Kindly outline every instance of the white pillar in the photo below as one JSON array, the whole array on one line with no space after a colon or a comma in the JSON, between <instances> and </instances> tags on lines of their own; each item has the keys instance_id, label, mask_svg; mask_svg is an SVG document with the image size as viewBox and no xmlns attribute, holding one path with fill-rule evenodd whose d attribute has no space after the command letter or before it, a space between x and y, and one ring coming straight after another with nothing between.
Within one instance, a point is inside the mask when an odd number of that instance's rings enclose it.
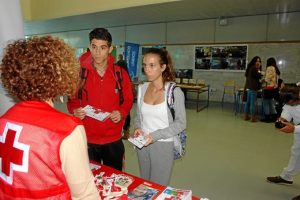
<instances>
[{"instance_id":1,"label":"white pillar","mask_svg":"<svg viewBox=\"0 0 300 200\"><path fill-rule=\"evenodd\" d=\"M24 33L23 20L20 3L19 0L0 0L0 58L2 61L3 53L3 48L7 45L7 41L17 39L24 38ZM15 102L8 96L0 81L0 116L10 108Z\"/></svg>"}]
</instances>

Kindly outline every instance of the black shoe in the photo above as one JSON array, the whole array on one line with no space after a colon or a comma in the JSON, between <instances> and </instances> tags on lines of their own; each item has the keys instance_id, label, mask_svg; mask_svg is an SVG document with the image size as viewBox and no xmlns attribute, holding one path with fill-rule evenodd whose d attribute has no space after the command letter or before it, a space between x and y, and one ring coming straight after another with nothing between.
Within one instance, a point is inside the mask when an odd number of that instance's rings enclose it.
<instances>
[{"instance_id":1,"label":"black shoe","mask_svg":"<svg viewBox=\"0 0 300 200\"><path fill-rule=\"evenodd\" d=\"M292 200L300 200L300 195L293 197Z\"/></svg>"},{"instance_id":2,"label":"black shoe","mask_svg":"<svg viewBox=\"0 0 300 200\"><path fill-rule=\"evenodd\" d=\"M284 179L279 176L275 176L277 177L267 177L267 181L278 184L291 184L294 182L292 181L288 181Z\"/></svg>"},{"instance_id":3,"label":"black shoe","mask_svg":"<svg viewBox=\"0 0 300 200\"><path fill-rule=\"evenodd\" d=\"M300 195L293 197L292 200L300 200Z\"/></svg>"}]
</instances>

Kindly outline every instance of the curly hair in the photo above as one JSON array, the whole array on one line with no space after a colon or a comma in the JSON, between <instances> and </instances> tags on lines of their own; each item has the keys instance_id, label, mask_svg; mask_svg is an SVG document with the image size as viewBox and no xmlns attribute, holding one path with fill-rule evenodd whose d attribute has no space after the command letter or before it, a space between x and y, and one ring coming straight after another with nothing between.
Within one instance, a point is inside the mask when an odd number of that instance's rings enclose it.
<instances>
[{"instance_id":1,"label":"curly hair","mask_svg":"<svg viewBox=\"0 0 300 200\"><path fill-rule=\"evenodd\" d=\"M60 95L64 95L71 97L75 94L79 80L79 64L75 54L75 50L65 43L63 40L49 36L45 36L43 37L35 37L17 40L8 45L5 49L4 54L0 68L1 74L1 78L3 85L11 95L21 100L54 100L54 98Z\"/></svg>"}]
</instances>

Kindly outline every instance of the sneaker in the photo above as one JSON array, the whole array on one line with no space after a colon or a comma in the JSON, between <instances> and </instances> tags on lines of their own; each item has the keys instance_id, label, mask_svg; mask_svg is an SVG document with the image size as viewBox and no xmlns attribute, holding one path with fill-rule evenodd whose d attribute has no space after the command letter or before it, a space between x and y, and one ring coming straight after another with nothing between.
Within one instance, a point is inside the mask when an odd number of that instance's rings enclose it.
<instances>
[{"instance_id":1,"label":"sneaker","mask_svg":"<svg viewBox=\"0 0 300 200\"><path fill-rule=\"evenodd\" d=\"M300 195L293 197L292 200L300 200Z\"/></svg>"},{"instance_id":2,"label":"sneaker","mask_svg":"<svg viewBox=\"0 0 300 200\"><path fill-rule=\"evenodd\" d=\"M267 177L267 181L274 183L281 184L291 184L294 182L292 181L288 181L284 179L279 176L275 176L277 177Z\"/></svg>"}]
</instances>

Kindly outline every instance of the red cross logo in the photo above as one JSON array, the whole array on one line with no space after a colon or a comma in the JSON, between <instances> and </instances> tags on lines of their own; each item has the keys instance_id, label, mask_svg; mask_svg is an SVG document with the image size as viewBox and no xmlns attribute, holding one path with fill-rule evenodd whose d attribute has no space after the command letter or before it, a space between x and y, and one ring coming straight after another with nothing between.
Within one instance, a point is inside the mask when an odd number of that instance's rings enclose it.
<instances>
[{"instance_id":1,"label":"red cross logo","mask_svg":"<svg viewBox=\"0 0 300 200\"><path fill-rule=\"evenodd\" d=\"M13 180L13 171L26 172L28 172L29 150L30 146L22 143L19 143L19 139L22 128L21 126L14 124L8 122L5 127L2 136L0 136L0 177L5 181L10 184L12 184Z\"/></svg>"}]
</instances>

